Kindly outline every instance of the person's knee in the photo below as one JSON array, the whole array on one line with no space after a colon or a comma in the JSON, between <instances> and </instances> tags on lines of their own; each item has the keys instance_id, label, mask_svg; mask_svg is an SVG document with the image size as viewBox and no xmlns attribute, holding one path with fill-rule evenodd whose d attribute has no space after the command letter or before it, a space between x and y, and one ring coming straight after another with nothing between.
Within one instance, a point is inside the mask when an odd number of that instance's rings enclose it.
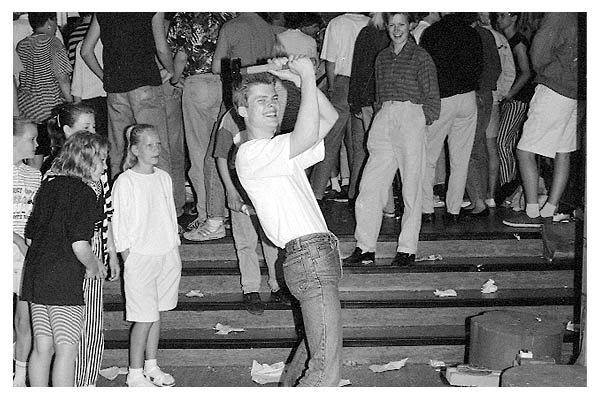
<instances>
[{"instance_id":1,"label":"person's knee","mask_svg":"<svg viewBox=\"0 0 600 400\"><path fill-rule=\"evenodd\" d=\"M517 157L519 161L519 162L524 163L531 162L535 162L535 154L531 152L519 149L517 149Z\"/></svg>"},{"instance_id":2,"label":"person's knee","mask_svg":"<svg viewBox=\"0 0 600 400\"><path fill-rule=\"evenodd\" d=\"M40 356L48 357L52 357L55 352L55 347L51 337L45 336L35 336L34 342L33 351Z\"/></svg>"}]
</instances>

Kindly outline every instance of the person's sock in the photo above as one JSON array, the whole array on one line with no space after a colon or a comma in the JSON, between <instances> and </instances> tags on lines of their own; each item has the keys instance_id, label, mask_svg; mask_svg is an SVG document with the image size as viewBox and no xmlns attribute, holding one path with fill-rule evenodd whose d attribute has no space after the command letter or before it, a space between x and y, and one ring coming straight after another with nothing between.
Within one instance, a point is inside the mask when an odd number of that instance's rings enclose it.
<instances>
[{"instance_id":1,"label":"person's sock","mask_svg":"<svg viewBox=\"0 0 600 400\"><path fill-rule=\"evenodd\" d=\"M334 190L338 192L342 191L341 190L340 184L337 178L331 178L331 186L332 190Z\"/></svg>"},{"instance_id":2,"label":"person's sock","mask_svg":"<svg viewBox=\"0 0 600 400\"><path fill-rule=\"evenodd\" d=\"M27 363L28 362L18 361L20 360L15 360L15 373L13 381L16 382L21 382L24 384L26 379Z\"/></svg>"},{"instance_id":3,"label":"person's sock","mask_svg":"<svg viewBox=\"0 0 600 400\"><path fill-rule=\"evenodd\" d=\"M141 368L133 368L129 367L128 374L128 378L126 379L132 379L139 376L143 376L143 369Z\"/></svg>"},{"instance_id":4,"label":"person's sock","mask_svg":"<svg viewBox=\"0 0 600 400\"><path fill-rule=\"evenodd\" d=\"M341 186L348 186L349 184L349 179L350 181L349 177L342 177L341 184Z\"/></svg>"},{"instance_id":5,"label":"person's sock","mask_svg":"<svg viewBox=\"0 0 600 400\"><path fill-rule=\"evenodd\" d=\"M548 202L547 201L540 211L540 216L544 218L551 217L553 216L556 210L557 206L552 204Z\"/></svg>"},{"instance_id":6,"label":"person's sock","mask_svg":"<svg viewBox=\"0 0 600 400\"><path fill-rule=\"evenodd\" d=\"M155 359L149 359L144 361L144 371L147 372L152 370L157 367L157 360Z\"/></svg>"},{"instance_id":7,"label":"person's sock","mask_svg":"<svg viewBox=\"0 0 600 400\"><path fill-rule=\"evenodd\" d=\"M213 218L208 218L206 222L212 228L216 228L223 224L223 218L221 217L211 217Z\"/></svg>"},{"instance_id":8,"label":"person's sock","mask_svg":"<svg viewBox=\"0 0 600 400\"><path fill-rule=\"evenodd\" d=\"M539 205L537 203L533 204L528 203L526 206L526 215L527 213L528 217L533 218L539 217L540 215Z\"/></svg>"}]
</instances>

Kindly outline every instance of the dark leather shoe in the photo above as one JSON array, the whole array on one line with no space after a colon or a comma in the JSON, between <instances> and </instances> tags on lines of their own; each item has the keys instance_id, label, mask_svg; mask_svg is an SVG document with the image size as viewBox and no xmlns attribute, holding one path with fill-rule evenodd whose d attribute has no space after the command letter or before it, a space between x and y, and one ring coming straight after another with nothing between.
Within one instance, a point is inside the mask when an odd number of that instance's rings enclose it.
<instances>
[{"instance_id":1,"label":"dark leather shoe","mask_svg":"<svg viewBox=\"0 0 600 400\"><path fill-rule=\"evenodd\" d=\"M358 247L356 247L352 254L348 257L343 260L343 266L361 266L373 264L375 263L375 252L364 252Z\"/></svg>"},{"instance_id":2,"label":"dark leather shoe","mask_svg":"<svg viewBox=\"0 0 600 400\"><path fill-rule=\"evenodd\" d=\"M399 266L399 267L412 265L415 261L415 254L410 254L402 252L397 252L396 255L391 264L391 266Z\"/></svg>"},{"instance_id":3,"label":"dark leather shoe","mask_svg":"<svg viewBox=\"0 0 600 400\"><path fill-rule=\"evenodd\" d=\"M252 314L259 315L263 314L264 310L264 305L262 301L258 292L252 292L243 294L243 301L245 305L248 312Z\"/></svg>"},{"instance_id":4,"label":"dark leather shoe","mask_svg":"<svg viewBox=\"0 0 600 400\"><path fill-rule=\"evenodd\" d=\"M435 219L435 214L433 213L422 213L422 224L430 223L434 223Z\"/></svg>"},{"instance_id":5,"label":"dark leather shoe","mask_svg":"<svg viewBox=\"0 0 600 400\"><path fill-rule=\"evenodd\" d=\"M288 296L287 293L285 293L283 289L280 289L276 291L271 291L270 298L269 302L283 303L281 304L291 305L291 300Z\"/></svg>"},{"instance_id":6,"label":"dark leather shoe","mask_svg":"<svg viewBox=\"0 0 600 400\"><path fill-rule=\"evenodd\" d=\"M488 207L485 208L485 209L477 213L474 213L473 210L467 210L466 209L464 213L461 212L462 216L466 218L484 218L490 215L490 211Z\"/></svg>"},{"instance_id":7,"label":"dark leather shoe","mask_svg":"<svg viewBox=\"0 0 600 400\"><path fill-rule=\"evenodd\" d=\"M459 214L451 214L446 212L443 217L444 221L448 223L455 224L456 224L460 223L461 219Z\"/></svg>"}]
</instances>

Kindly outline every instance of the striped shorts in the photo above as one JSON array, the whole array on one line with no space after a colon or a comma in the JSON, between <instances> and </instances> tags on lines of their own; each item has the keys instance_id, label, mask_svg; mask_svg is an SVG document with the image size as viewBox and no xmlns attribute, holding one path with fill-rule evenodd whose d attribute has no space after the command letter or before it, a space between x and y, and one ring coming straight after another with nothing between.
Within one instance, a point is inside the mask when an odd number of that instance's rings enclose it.
<instances>
[{"instance_id":1,"label":"striped shorts","mask_svg":"<svg viewBox=\"0 0 600 400\"><path fill-rule=\"evenodd\" d=\"M31 314L33 333L34 336L46 336L53 337L54 344L75 344L79 342L81 335L83 323L83 316L84 306L81 305L71 306L44 305L31 303Z\"/></svg>"}]
</instances>

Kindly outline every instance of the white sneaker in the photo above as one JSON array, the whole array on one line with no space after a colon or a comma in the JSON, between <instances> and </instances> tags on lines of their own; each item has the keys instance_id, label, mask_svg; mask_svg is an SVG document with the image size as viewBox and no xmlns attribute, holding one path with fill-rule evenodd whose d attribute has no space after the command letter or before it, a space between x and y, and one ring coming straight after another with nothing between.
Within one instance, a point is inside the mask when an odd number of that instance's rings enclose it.
<instances>
[{"instance_id":1,"label":"white sneaker","mask_svg":"<svg viewBox=\"0 0 600 400\"><path fill-rule=\"evenodd\" d=\"M127 380L126 382L127 386L132 387L156 387L154 384L143 375L138 375L130 379L130 375L128 374Z\"/></svg>"},{"instance_id":2,"label":"white sneaker","mask_svg":"<svg viewBox=\"0 0 600 400\"><path fill-rule=\"evenodd\" d=\"M184 233L183 235L185 239L192 241L205 241L219 239L225 237L225 228L223 222L219 222L217 226L213 226L210 220L207 220L197 228L193 230Z\"/></svg>"},{"instance_id":3,"label":"white sneaker","mask_svg":"<svg viewBox=\"0 0 600 400\"><path fill-rule=\"evenodd\" d=\"M168 374L163 371L157 366L148 371L144 371L144 374L148 380L149 380L156 386L162 387L169 386L175 386L175 380L172 375Z\"/></svg>"}]
</instances>

